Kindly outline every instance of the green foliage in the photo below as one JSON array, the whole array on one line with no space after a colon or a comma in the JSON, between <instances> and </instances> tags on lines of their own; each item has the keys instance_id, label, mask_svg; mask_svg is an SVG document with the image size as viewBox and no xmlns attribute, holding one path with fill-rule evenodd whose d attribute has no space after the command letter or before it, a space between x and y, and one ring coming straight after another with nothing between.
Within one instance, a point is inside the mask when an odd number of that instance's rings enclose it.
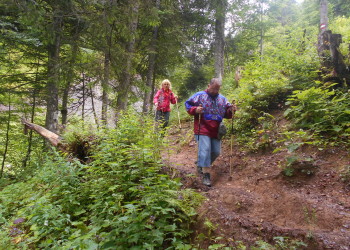
<instances>
[{"instance_id":1,"label":"green foliage","mask_svg":"<svg viewBox=\"0 0 350 250\"><path fill-rule=\"evenodd\" d=\"M243 130L241 134L237 134L236 141L240 143L244 147L251 151L255 152L260 150L261 151L272 149L276 143L274 134L277 129L275 122L276 121L275 117L265 112L260 112L256 122L255 128L254 128L249 131L245 131ZM233 133L236 132L235 129L238 125L242 125L238 117L238 120L235 120L235 124Z\"/></svg>"},{"instance_id":2,"label":"green foliage","mask_svg":"<svg viewBox=\"0 0 350 250\"><path fill-rule=\"evenodd\" d=\"M201 196L188 189L180 189L181 185L176 179L170 179L168 175L162 174L159 153L163 146L160 138L153 131L153 122L148 119L141 119L138 115L131 114L123 116L115 130L100 130L96 135L99 139L91 157L93 161L88 164L84 165L77 161L67 161L67 158L54 151L48 155L33 177L26 181L7 186L0 193L0 225L4 230L0 248L7 246L11 238L10 246L21 247L73 249L77 248L104 249L142 249L168 247L172 248L188 246L186 240L190 233L189 225L196 214L195 207L203 200ZM15 235L11 233L14 227L21 231ZM18 219L23 221L16 225ZM75 138L79 138L75 130Z\"/></svg>"},{"instance_id":3,"label":"green foliage","mask_svg":"<svg viewBox=\"0 0 350 250\"><path fill-rule=\"evenodd\" d=\"M288 153L292 153L294 152L303 146L308 144L309 145L318 145L322 143L318 140L317 141L315 134L311 134L301 129L297 131L290 130L292 131L287 131L281 132L279 140L277 141L278 145L278 147L274 150L274 154L275 153L282 150L287 150Z\"/></svg>"},{"instance_id":4,"label":"green foliage","mask_svg":"<svg viewBox=\"0 0 350 250\"><path fill-rule=\"evenodd\" d=\"M330 8L336 17L337 16L345 16L349 17L350 7L350 3L346 0L329 0Z\"/></svg>"},{"instance_id":5,"label":"green foliage","mask_svg":"<svg viewBox=\"0 0 350 250\"><path fill-rule=\"evenodd\" d=\"M248 131L253 128L258 124L257 120L260 116L260 111L267 112L271 110L280 108L287 97L294 89L302 89L313 84L313 80L316 76L318 64L316 59L317 55L312 44L306 41L311 40L315 40L316 32L312 29L305 31L299 28L289 29L283 26L280 26L269 30L269 39L265 41L264 51L263 56L255 56L254 60L247 62L244 66L242 77L237 88L233 89L229 86L224 88L224 92L227 93L228 100L235 99L239 106L239 110L236 115L236 129L241 132Z\"/></svg>"},{"instance_id":6,"label":"green foliage","mask_svg":"<svg viewBox=\"0 0 350 250\"><path fill-rule=\"evenodd\" d=\"M281 166L280 167L282 168L282 172L284 175L289 177L297 175L303 175L310 176L314 174L317 170L317 166L313 164L315 163L314 162L313 158L309 157L301 156L297 154L291 154L285 158L285 163Z\"/></svg>"},{"instance_id":7,"label":"green foliage","mask_svg":"<svg viewBox=\"0 0 350 250\"><path fill-rule=\"evenodd\" d=\"M206 76L203 67L202 67L196 66L198 67L193 67L191 68L189 76L185 79L185 82L181 85L180 86L179 91L178 93L180 98L184 98L192 94L197 91L199 91L206 88L210 80Z\"/></svg>"},{"instance_id":8,"label":"green foliage","mask_svg":"<svg viewBox=\"0 0 350 250\"><path fill-rule=\"evenodd\" d=\"M329 137L332 136L335 141L338 138L347 138L350 134L350 109L349 111L350 103L349 92L344 92L336 91L321 87L312 87L302 91L296 91L291 95L286 104L290 106L285 113L286 117L293 120L294 123L297 128L305 128L314 131L318 134L322 134Z\"/></svg>"},{"instance_id":9,"label":"green foliage","mask_svg":"<svg viewBox=\"0 0 350 250\"><path fill-rule=\"evenodd\" d=\"M342 42L339 47L342 54L342 55L346 55L349 53L349 49L348 45L350 42L350 32L348 28L350 24L350 17L345 18L347 17L341 16L343 17L338 17L332 22L331 22L329 26L330 30L332 30L332 33L337 34L341 34L342 36ZM346 64L349 65L349 58L345 57L344 57Z\"/></svg>"},{"instance_id":10,"label":"green foliage","mask_svg":"<svg viewBox=\"0 0 350 250\"><path fill-rule=\"evenodd\" d=\"M277 236L279 237L274 237L274 244L272 245L268 243L261 240L256 242L256 245L258 245L251 248L253 250L261 250L266 249L266 250L270 249L283 250L294 250L299 249L303 247L307 247L307 245L303 242L295 240L292 240L287 237Z\"/></svg>"},{"instance_id":11,"label":"green foliage","mask_svg":"<svg viewBox=\"0 0 350 250\"><path fill-rule=\"evenodd\" d=\"M4 177L10 177L15 179L19 179L23 178L30 173L33 166L31 163L38 160L42 151L43 142L42 138L38 135L33 133L32 141L30 158L28 159L28 163L24 169L24 161L26 157L28 149L29 139L29 133L24 135L23 129L24 125L19 122L21 118L19 117L18 113L15 113L12 109L11 113L9 131L8 146L6 154L4 173ZM8 111L6 112L0 112L0 149L1 163L4 157L5 149L7 128L8 116ZM14 105L11 107L19 107Z\"/></svg>"}]
</instances>

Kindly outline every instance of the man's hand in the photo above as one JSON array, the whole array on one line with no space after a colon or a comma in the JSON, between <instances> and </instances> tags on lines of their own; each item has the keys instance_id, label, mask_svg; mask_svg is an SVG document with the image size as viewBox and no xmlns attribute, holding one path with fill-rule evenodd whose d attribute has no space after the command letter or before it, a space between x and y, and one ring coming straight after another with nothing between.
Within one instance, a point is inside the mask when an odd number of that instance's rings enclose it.
<instances>
[{"instance_id":1,"label":"man's hand","mask_svg":"<svg viewBox=\"0 0 350 250\"><path fill-rule=\"evenodd\" d=\"M203 108L201 105L197 107L195 112L197 113L195 114L199 114L203 113Z\"/></svg>"},{"instance_id":2,"label":"man's hand","mask_svg":"<svg viewBox=\"0 0 350 250\"><path fill-rule=\"evenodd\" d=\"M232 106L228 107L228 111L232 112L233 114L237 111L237 107L234 103Z\"/></svg>"}]
</instances>

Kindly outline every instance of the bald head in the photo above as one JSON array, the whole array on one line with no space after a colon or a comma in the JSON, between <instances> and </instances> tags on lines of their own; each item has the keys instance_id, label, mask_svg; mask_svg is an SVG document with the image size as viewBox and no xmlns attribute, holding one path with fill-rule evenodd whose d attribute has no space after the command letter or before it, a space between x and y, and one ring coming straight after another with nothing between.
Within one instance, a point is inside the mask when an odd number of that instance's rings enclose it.
<instances>
[{"instance_id":1,"label":"bald head","mask_svg":"<svg viewBox=\"0 0 350 250\"><path fill-rule=\"evenodd\" d=\"M208 86L207 93L212 96L217 96L219 93L221 85L221 80L218 78L212 78Z\"/></svg>"},{"instance_id":2,"label":"bald head","mask_svg":"<svg viewBox=\"0 0 350 250\"><path fill-rule=\"evenodd\" d=\"M209 85L217 84L217 85L221 86L222 84L221 79L219 78L212 78Z\"/></svg>"}]
</instances>

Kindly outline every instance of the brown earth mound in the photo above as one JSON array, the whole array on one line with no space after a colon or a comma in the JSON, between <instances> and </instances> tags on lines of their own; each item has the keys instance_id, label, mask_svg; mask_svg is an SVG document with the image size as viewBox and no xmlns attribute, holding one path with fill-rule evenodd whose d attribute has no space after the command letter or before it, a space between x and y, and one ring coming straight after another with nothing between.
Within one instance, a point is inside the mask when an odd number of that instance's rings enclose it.
<instances>
[{"instance_id":1,"label":"brown earth mound","mask_svg":"<svg viewBox=\"0 0 350 250\"><path fill-rule=\"evenodd\" d=\"M260 240L273 244L273 238L281 236L293 240L301 241L308 245L303 249L350 249L350 189L341 180L339 173L343 166L350 165L350 154L345 150L328 150L320 151L316 149L308 148L301 152L313 157L313 174L298 172L292 177L287 177L282 174L280 166L286 157L286 152L279 152L251 153L240 151L239 147L234 147L232 155L230 151L230 139L223 139L222 154L214 163L211 169L212 183L211 189L201 184L201 179L196 173L196 143L189 138L186 143L182 143L192 132L189 123L180 130L174 131L168 138L173 148L171 151L164 153L163 158L166 163L176 169L177 175L181 177L184 187L196 189L208 198L199 210L199 221L195 227L194 243L198 244L199 248L204 249L211 245L219 243L229 247L236 247L240 240L245 246L251 247ZM230 163L230 156L232 156L232 165ZM230 167L232 171L232 176L230 176ZM199 235L206 235L200 239Z\"/></svg>"}]
</instances>

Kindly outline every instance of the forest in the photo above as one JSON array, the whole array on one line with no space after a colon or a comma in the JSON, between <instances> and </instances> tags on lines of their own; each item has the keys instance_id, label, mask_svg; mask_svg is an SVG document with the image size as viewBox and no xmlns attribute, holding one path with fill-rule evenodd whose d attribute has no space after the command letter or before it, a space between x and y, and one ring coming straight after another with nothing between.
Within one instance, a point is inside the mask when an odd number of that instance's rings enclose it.
<instances>
[{"instance_id":1,"label":"forest","mask_svg":"<svg viewBox=\"0 0 350 250\"><path fill-rule=\"evenodd\" d=\"M0 249L344 249L350 249L350 3L345 0L186 0L0 0ZM222 79L221 94L238 106L233 118L224 120L228 132L221 141L222 153L211 167L212 187L204 186L196 171L197 145L193 135L194 119L185 111L185 101L196 92L205 90L213 77ZM179 102L171 106L169 127L161 132L154 120L156 109L152 100L164 79L169 79Z\"/></svg>"}]
</instances>

